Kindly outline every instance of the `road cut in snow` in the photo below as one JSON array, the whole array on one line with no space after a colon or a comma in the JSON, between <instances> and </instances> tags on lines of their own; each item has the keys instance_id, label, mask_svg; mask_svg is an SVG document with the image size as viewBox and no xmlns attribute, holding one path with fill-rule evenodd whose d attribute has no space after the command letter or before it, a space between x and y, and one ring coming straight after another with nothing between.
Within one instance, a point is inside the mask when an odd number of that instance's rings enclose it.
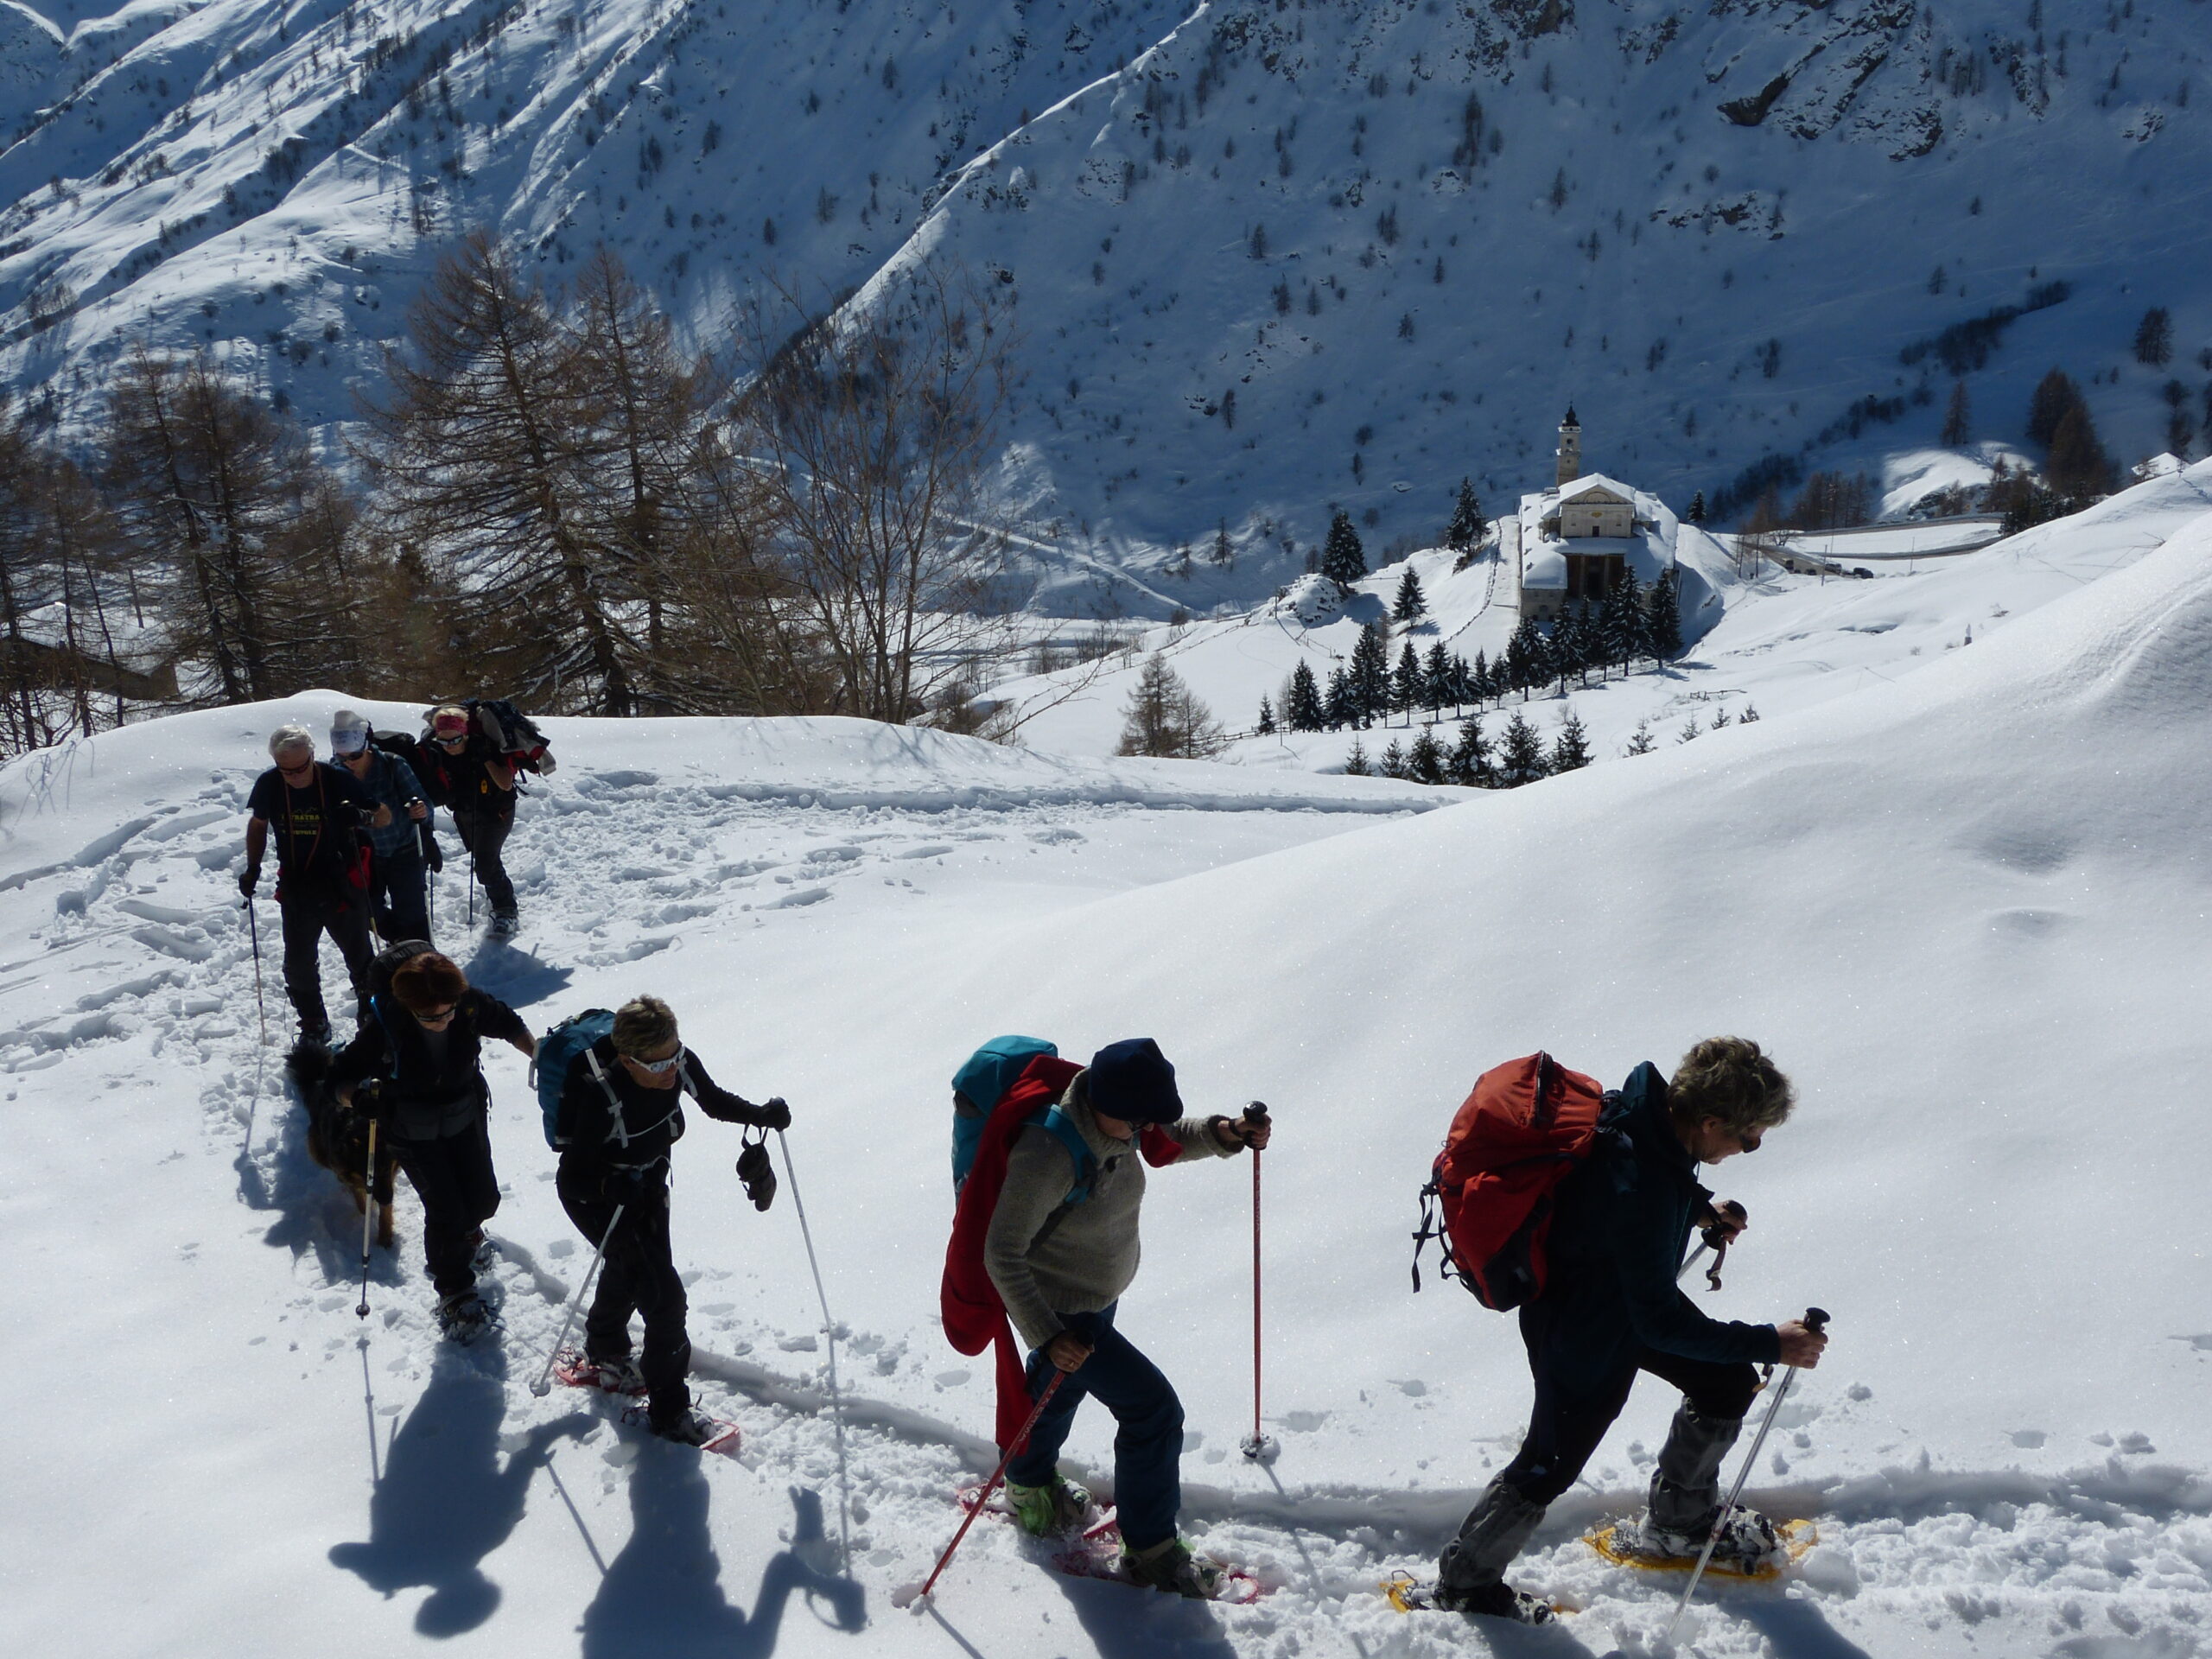
<instances>
[{"instance_id":1,"label":"road cut in snow","mask_svg":"<svg viewBox=\"0 0 2212 1659\"><path fill-rule=\"evenodd\" d=\"M677 1153L674 1215L704 1400L745 1426L744 1460L709 1465L620 1428L591 1402L525 1389L588 1253L561 1216L518 1056L493 1055L504 1331L468 1351L435 1342L410 1195L358 1322L352 1208L302 1150L299 1118L256 1033L252 969L232 887L243 790L278 718L327 719L334 695L135 727L0 773L0 1090L11 1134L0 1200L13 1266L0 1299L77 1408L19 1418L0 1452L11 1625L29 1649L87 1654L300 1652L338 1638L365 1652L1379 1654L1661 1652L1671 1584L1605 1566L1577 1535L1637 1504L1672 1402L1649 1382L1539 1537L1521 1581L1582 1607L1548 1641L1389 1612L1372 1585L1426 1563L1518 1438L1527 1382L1511 1321L1405 1276L1416 1189L1456 1101L1483 1065L1540 1046L1610 1079L1719 1030L1765 1042L1799 1084L1798 1118L1715 1179L1753 1218L1711 1307L1751 1319L1830 1308L1835 1344L1796 1393L1751 1482L1752 1502L1816 1522L1822 1541L1789 1581L1712 1591L1683 1646L1715 1655L2190 1655L2212 1630L2212 1460L2200 1174L2212 1144L2195 1095L2207 1067L2203 826L2212 797L2212 517L2144 536L2115 516L2103 573L1909 674L1626 763L1471 800L1370 780L1060 759L837 723L556 723L563 769L525 804L512 846L525 930L511 948L458 926L454 863L440 891L441 939L533 1023L657 989L724 1083L793 1103L789 1151L836 1324L825 1327L792 1209L753 1212L728 1171L737 1137L701 1121ZM933 1317L949 1198L947 1078L975 1042L1007 1030L1050 1035L1075 1056L1132 1033L1158 1037L1198 1110L1269 1101L1266 1425L1284 1451L1265 1469L1236 1453L1250 1421L1249 1166L1211 1163L1154 1178L1144 1265L1121 1319L1184 1395L1186 1529L1272 1586L1251 1609L1196 1608L1054 1575L1004 1527L977 1528L925 1618L889 1608L951 1533L950 1489L988 1459L988 1368L946 1347ZM1068 1451L1095 1478L1110 1470L1110 1426L1086 1411Z\"/></svg>"}]
</instances>

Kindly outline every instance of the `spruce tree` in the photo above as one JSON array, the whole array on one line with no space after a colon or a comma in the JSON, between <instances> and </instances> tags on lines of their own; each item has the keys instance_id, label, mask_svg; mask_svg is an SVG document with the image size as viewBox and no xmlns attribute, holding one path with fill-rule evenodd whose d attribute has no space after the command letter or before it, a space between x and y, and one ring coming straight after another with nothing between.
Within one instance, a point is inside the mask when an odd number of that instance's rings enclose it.
<instances>
[{"instance_id":1,"label":"spruce tree","mask_svg":"<svg viewBox=\"0 0 2212 1659\"><path fill-rule=\"evenodd\" d=\"M1465 786L1488 788L1497 785L1490 756L1490 747L1483 733L1479 716L1472 716L1464 722L1457 742L1446 764L1450 782Z\"/></svg>"},{"instance_id":2,"label":"spruce tree","mask_svg":"<svg viewBox=\"0 0 2212 1659\"><path fill-rule=\"evenodd\" d=\"M2064 416L2084 402L2077 384L2061 370L2053 367L2037 385L2031 397L2025 433L2030 442L2047 447L2053 440Z\"/></svg>"},{"instance_id":3,"label":"spruce tree","mask_svg":"<svg viewBox=\"0 0 2212 1659\"><path fill-rule=\"evenodd\" d=\"M1495 674L1484 652L1478 649L1476 659L1468 670L1465 688L1467 700L1479 705L1490 702Z\"/></svg>"},{"instance_id":4,"label":"spruce tree","mask_svg":"<svg viewBox=\"0 0 2212 1659\"><path fill-rule=\"evenodd\" d=\"M1349 594L1351 586L1367 574L1363 545L1348 512L1340 509L1333 514L1320 559L1319 573L1337 584L1340 589Z\"/></svg>"},{"instance_id":5,"label":"spruce tree","mask_svg":"<svg viewBox=\"0 0 2212 1659\"><path fill-rule=\"evenodd\" d=\"M1334 729L1363 724L1351 674L1346 664L1339 663L1332 668L1323 703L1323 719L1327 728Z\"/></svg>"},{"instance_id":6,"label":"spruce tree","mask_svg":"<svg viewBox=\"0 0 2212 1659\"><path fill-rule=\"evenodd\" d=\"M1391 678L1390 701L1393 711L1410 714L1421 702L1427 682L1418 654L1409 642L1403 646Z\"/></svg>"},{"instance_id":7,"label":"spruce tree","mask_svg":"<svg viewBox=\"0 0 2212 1659\"><path fill-rule=\"evenodd\" d=\"M1396 590L1391 611L1392 620L1397 623L1409 625L1420 620L1427 611L1425 596L1415 572L1408 565Z\"/></svg>"},{"instance_id":8,"label":"spruce tree","mask_svg":"<svg viewBox=\"0 0 2212 1659\"><path fill-rule=\"evenodd\" d=\"M1970 441L1971 416L1970 405L1965 381L1961 378L1955 381L1948 407L1940 440L1945 447L1959 447Z\"/></svg>"},{"instance_id":9,"label":"spruce tree","mask_svg":"<svg viewBox=\"0 0 2212 1659\"><path fill-rule=\"evenodd\" d=\"M1324 728L1325 715L1319 690L1309 663L1302 657L1294 667L1283 696L1284 721L1290 731L1315 731Z\"/></svg>"},{"instance_id":10,"label":"spruce tree","mask_svg":"<svg viewBox=\"0 0 2212 1659\"><path fill-rule=\"evenodd\" d=\"M1524 613L1508 643L1503 658L1504 677L1500 691L1521 690L1524 702L1529 689L1542 679L1547 654L1542 634L1534 615Z\"/></svg>"},{"instance_id":11,"label":"spruce tree","mask_svg":"<svg viewBox=\"0 0 2212 1659\"><path fill-rule=\"evenodd\" d=\"M1592 757L1588 747L1586 729L1571 707L1567 713L1554 743L1549 760L1550 771L1556 774L1580 769L1589 764Z\"/></svg>"},{"instance_id":12,"label":"spruce tree","mask_svg":"<svg viewBox=\"0 0 2212 1659\"><path fill-rule=\"evenodd\" d=\"M1679 577L1677 569L1670 563L1652 587L1646 602L1646 653L1662 662L1678 653L1682 648L1678 598Z\"/></svg>"},{"instance_id":13,"label":"spruce tree","mask_svg":"<svg viewBox=\"0 0 2212 1659\"><path fill-rule=\"evenodd\" d=\"M1351 661L1349 693L1356 719L1362 724L1384 715L1389 707L1390 677L1387 624L1378 620L1364 626Z\"/></svg>"},{"instance_id":14,"label":"spruce tree","mask_svg":"<svg viewBox=\"0 0 2212 1659\"><path fill-rule=\"evenodd\" d=\"M1437 785L1445 782L1443 751L1436 741L1430 728L1425 726L1420 731L1408 748L1406 759L1407 774L1412 780L1424 785Z\"/></svg>"},{"instance_id":15,"label":"spruce tree","mask_svg":"<svg viewBox=\"0 0 2212 1659\"><path fill-rule=\"evenodd\" d=\"M1483 542L1489 531L1470 479L1464 477L1459 484L1452 513L1446 536L1446 543L1459 553L1470 553Z\"/></svg>"},{"instance_id":16,"label":"spruce tree","mask_svg":"<svg viewBox=\"0 0 2212 1659\"><path fill-rule=\"evenodd\" d=\"M1361 740L1355 736L1343 769L1344 774L1349 776L1368 776L1372 774L1372 768Z\"/></svg>"},{"instance_id":17,"label":"spruce tree","mask_svg":"<svg viewBox=\"0 0 2212 1659\"><path fill-rule=\"evenodd\" d=\"M1440 639L1431 646L1424 663L1421 707L1433 714L1447 703L1457 704L1459 700L1456 693L1458 675L1455 670L1455 661Z\"/></svg>"},{"instance_id":18,"label":"spruce tree","mask_svg":"<svg viewBox=\"0 0 2212 1659\"><path fill-rule=\"evenodd\" d=\"M1377 768L1382 777L1405 780L1409 776L1406 753L1399 740L1393 737L1387 745Z\"/></svg>"},{"instance_id":19,"label":"spruce tree","mask_svg":"<svg viewBox=\"0 0 2212 1659\"><path fill-rule=\"evenodd\" d=\"M2113 467L2098 436L2086 404L2077 404L2063 416L2051 439L2045 470L2049 481L2061 494L2078 500L2107 493L2112 486Z\"/></svg>"},{"instance_id":20,"label":"spruce tree","mask_svg":"<svg viewBox=\"0 0 2212 1659\"><path fill-rule=\"evenodd\" d=\"M1217 524L1217 534L1211 553L1211 562L1218 567L1228 568L1233 565L1234 551L1226 531L1225 519Z\"/></svg>"},{"instance_id":21,"label":"spruce tree","mask_svg":"<svg viewBox=\"0 0 2212 1659\"><path fill-rule=\"evenodd\" d=\"M1263 693L1261 700L1255 730L1258 734L1271 734L1276 731L1276 720L1270 699Z\"/></svg>"},{"instance_id":22,"label":"spruce tree","mask_svg":"<svg viewBox=\"0 0 2212 1659\"><path fill-rule=\"evenodd\" d=\"M1703 524L1707 520L1708 510L1705 495L1701 489L1695 492L1683 516L1685 522L1694 524Z\"/></svg>"},{"instance_id":23,"label":"spruce tree","mask_svg":"<svg viewBox=\"0 0 2212 1659\"><path fill-rule=\"evenodd\" d=\"M1624 563L1621 579L1607 595L1601 625L1603 631L1603 655L1608 662L1618 663L1624 672L1630 671L1641 651L1643 634L1644 594L1634 569Z\"/></svg>"},{"instance_id":24,"label":"spruce tree","mask_svg":"<svg viewBox=\"0 0 2212 1659\"><path fill-rule=\"evenodd\" d=\"M1632 757L1650 753L1656 746L1650 736L1648 720L1639 720L1635 731L1624 751L1624 756Z\"/></svg>"},{"instance_id":25,"label":"spruce tree","mask_svg":"<svg viewBox=\"0 0 2212 1659\"><path fill-rule=\"evenodd\" d=\"M1516 788L1537 780L1546 775L1545 756L1540 738L1522 712L1516 709L1510 719L1497 766L1498 781L1503 787Z\"/></svg>"}]
</instances>

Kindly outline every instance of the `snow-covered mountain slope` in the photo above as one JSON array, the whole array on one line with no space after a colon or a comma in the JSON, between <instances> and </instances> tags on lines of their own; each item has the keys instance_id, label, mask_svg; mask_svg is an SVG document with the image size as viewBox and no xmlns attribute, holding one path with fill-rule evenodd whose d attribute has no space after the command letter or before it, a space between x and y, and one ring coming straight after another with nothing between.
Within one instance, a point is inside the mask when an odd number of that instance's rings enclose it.
<instances>
[{"instance_id":1,"label":"snow-covered mountain slope","mask_svg":"<svg viewBox=\"0 0 2212 1659\"><path fill-rule=\"evenodd\" d=\"M2171 378L2198 428L2212 308L2204 286L2205 34L2193 0L2133 0L2124 10L1900 0L1673 6L1654 0L1479 4L1032 0L929 9L906 0L785 0L770 6L399 0L375 8L149 1L108 17L7 4L0 118L70 87L0 158L0 376L84 419L105 362L128 341L215 346L318 423L340 419L440 245L480 223L532 247L549 276L602 238L702 333L763 273L823 296L937 252L999 277L1017 305L1027 378L1001 484L1039 537L1033 576L1055 614L1116 606L1164 617L1152 577L1225 525L1240 557L1187 589L1191 609L1271 589L1340 504L1385 544L1433 538L1463 472L1494 497L1545 480L1552 423L1576 401L1596 463L1681 503L1771 454L1786 465L1869 465L1934 439L1955 372L1967 378L1979 438L2017 440L2031 382L2055 362L2075 373L2123 461L2164 448ZM2151 306L2172 313L2173 361L2137 364L2130 341Z\"/></svg>"},{"instance_id":2,"label":"snow-covered mountain slope","mask_svg":"<svg viewBox=\"0 0 2212 1659\"><path fill-rule=\"evenodd\" d=\"M2212 1141L2195 1099L2207 1067L2202 827L2212 805L2212 524L2205 524L1901 680L1657 754L1409 817L1217 809L1287 780L1204 767L1179 805L1171 766L1084 766L843 725L563 722L564 769L527 804L514 844L528 930L515 950L445 932L475 974L543 1026L575 1007L658 988L727 1082L793 1101L792 1156L836 1319L847 1438L824 1417L827 1352L794 1213L754 1214L719 1165L735 1141L704 1122L678 1154L676 1214L707 1399L745 1424L747 1465L701 1467L524 1386L584 1254L559 1214L518 1059L493 1058L507 1325L499 1347L437 1351L405 1198L401 1252L377 1262L368 1326L353 1319L352 1211L302 1154L296 1111L257 1065L251 969L227 882L256 735L281 714L324 720L334 696L150 723L9 768L0 912L15 947L0 982L10 1154L0 1188L13 1262L0 1306L123 1433L48 1419L0 1440L11 1503L0 1523L25 1641L82 1653L302 1651L340 1628L364 1650L853 1653L963 1643L978 1652L1446 1655L1484 1647L1482 1633L1391 1615L1370 1586L1433 1551L1518 1433L1525 1382L1513 1326L1450 1289L1405 1290L1414 1188L1469 1078L1538 1045L1609 1078L1719 1029L1760 1038L1799 1083L1799 1118L1722 1173L1754 1224L1712 1306L1751 1319L1828 1306L1837 1336L1753 1476L1753 1500L1821 1527L1802 1575L1776 1590L1714 1591L1693 1637L1703 1654L2191 1654L2212 1616L2212 1433L2206 1430L2199 1176ZM930 1625L887 1607L950 1534L948 1493L989 1416L986 1370L944 1348L932 1317L947 1204L945 1078L973 1042L1007 1029L1042 1032L1074 1053L1139 1031L1158 1036L1201 1109L1269 1100L1268 1415L1286 1449L1272 1471L1247 1465L1247 1166L1165 1172L1151 1190L1146 1263L1121 1322L1175 1376L1187 1404L1186 1524L1278 1586L1256 1609L1198 1611L1054 1577L996 1526L973 1534ZM1649 1384L1542 1534L1524 1578L1578 1601L1561 1651L1658 1653L1669 1587L1599 1565L1575 1532L1637 1502L1669 1402ZM1297 780L1316 806L1436 800L1366 780ZM1109 1436L1089 1414L1070 1449L1096 1469ZM1121 797L1070 794L1070 773L1125 778Z\"/></svg>"},{"instance_id":3,"label":"snow-covered mountain slope","mask_svg":"<svg viewBox=\"0 0 2212 1659\"><path fill-rule=\"evenodd\" d=\"M2037 527L1972 555L1922 562L1884 560L1867 582L1794 575L1764 564L1756 578L1739 573L1730 553L1692 526L1681 528L1687 652L1663 669L1512 702L1548 741L1571 712L1583 721L1599 763L1618 759L1641 722L1656 744L1673 744L1690 722L1707 729L1717 713L1784 715L1911 673L2142 557L2186 529L2212 522L2212 461L2134 486L2083 512ZM1384 617L1406 569L1415 571L1430 610L1415 626L1393 627L1392 656L1409 642L1423 658L1436 642L1471 661L1478 650L1494 660L1518 622L1511 569L1488 554L1461 571L1449 549L1427 549L1369 575L1343 610L1308 621L1294 602L1265 606L1240 616L1148 630L1133 640L1140 652L1166 652L1168 662L1231 732L1250 733L1263 694L1280 708L1282 686L1302 656L1321 683L1351 653L1366 621ZM995 688L994 695L1039 710L1023 729L1023 741L1046 750L1104 754L1114 752L1141 658L1024 677ZM1312 770L1340 767L1356 735L1372 760L1392 739L1412 740L1404 715L1382 728L1241 737L1221 757L1241 765ZM1448 749L1459 732L1447 708L1435 734ZM1497 737L1499 715L1484 714L1485 731Z\"/></svg>"}]
</instances>

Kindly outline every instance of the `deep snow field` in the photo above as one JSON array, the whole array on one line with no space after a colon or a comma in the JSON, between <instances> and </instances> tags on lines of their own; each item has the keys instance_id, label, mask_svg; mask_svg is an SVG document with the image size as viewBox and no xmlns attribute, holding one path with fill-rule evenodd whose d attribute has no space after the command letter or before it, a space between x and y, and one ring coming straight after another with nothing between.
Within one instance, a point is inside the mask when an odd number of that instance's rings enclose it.
<instances>
[{"instance_id":1,"label":"deep snow field","mask_svg":"<svg viewBox=\"0 0 2212 1659\"><path fill-rule=\"evenodd\" d=\"M2186 1656L2212 1649L2212 1310L2206 1307L2207 820L2212 814L2212 512L2171 509L2152 536L2138 514L2064 527L2076 540L2033 607L2013 602L2046 550L1985 553L2008 616L1966 648L1884 661L1758 723L1497 796L1252 767L1082 760L845 721L550 722L563 769L529 799L510 849L525 925L512 948L467 934L454 857L437 895L440 942L537 1026L645 989L668 995L721 1081L792 1102L792 1191L757 1215L728 1170L739 1137L695 1114L673 1198L703 1402L744 1426L739 1462L652 1443L588 1401L526 1389L587 1255L560 1213L519 1056L492 1053L505 1332L464 1351L435 1341L411 1192L357 1321L352 1206L307 1157L280 1064L289 1031L265 901L270 1045L258 1044L251 959L234 888L245 792L280 719L326 726L338 693L148 723L16 763L0 774L1 1314L43 1397L0 1434L0 1629L26 1653L982 1656L1603 1655L1657 1652L1677 1581L1605 1567L1578 1535L1637 1503L1673 1396L1647 1382L1517 1576L1585 1609L1548 1632L1391 1613L1376 1580L1427 1563L1522 1426L1526 1377L1512 1322L1406 1270L1419 1181L1473 1075L1538 1046L1611 1080L1721 1030L1758 1037L1798 1082L1799 1117L1716 1184L1752 1214L1713 1310L1764 1320L1827 1306L1835 1338L1762 1455L1751 1501L1817 1522L1821 1542L1784 1583L1703 1592L1681 1649L1715 1656ZM1007 1030L1051 1035L1076 1057L1121 1035L1156 1035L1198 1111L1269 1101L1279 1132L1266 1160L1269 1469L1236 1454L1249 1422L1249 1164L1159 1173L1122 1325L1176 1379L1187 1407L1185 1529L1274 1586L1251 1608L1199 1607L1058 1576L996 1522L976 1529L924 1617L891 1607L951 1534L955 1483L988 1465L988 1364L955 1356L937 1330L950 1071L978 1040ZM1812 660L1849 633L1811 590L1766 655ZM1835 605L1912 605L1916 583L1970 580L1957 569L1825 590ZM823 1332L793 1198L804 1198L837 1330ZM1100 1472L1111 1434L1091 1407L1069 1453Z\"/></svg>"}]
</instances>

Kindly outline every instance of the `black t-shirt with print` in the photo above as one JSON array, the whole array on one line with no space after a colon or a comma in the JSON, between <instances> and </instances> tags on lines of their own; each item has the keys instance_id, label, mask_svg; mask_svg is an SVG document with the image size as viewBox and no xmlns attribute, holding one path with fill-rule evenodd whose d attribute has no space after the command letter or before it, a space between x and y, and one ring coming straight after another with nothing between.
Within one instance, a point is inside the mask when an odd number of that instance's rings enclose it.
<instances>
[{"instance_id":1,"label":"black t-shirt with print","mask_svg":"<svg viewBox=\"0 0 2212 1659\"><path fill-rule=\"evenodd\" d=\"M272 766L258 778L249 796L250 814L270 823L280 870L300 876L333 878L344 874L349 857L359 846L361 828L375 812L377 803L366 789L345 769L329 762L317 762L303 784L290 787L280 772Z\"/></svg>"}]
</instances>

